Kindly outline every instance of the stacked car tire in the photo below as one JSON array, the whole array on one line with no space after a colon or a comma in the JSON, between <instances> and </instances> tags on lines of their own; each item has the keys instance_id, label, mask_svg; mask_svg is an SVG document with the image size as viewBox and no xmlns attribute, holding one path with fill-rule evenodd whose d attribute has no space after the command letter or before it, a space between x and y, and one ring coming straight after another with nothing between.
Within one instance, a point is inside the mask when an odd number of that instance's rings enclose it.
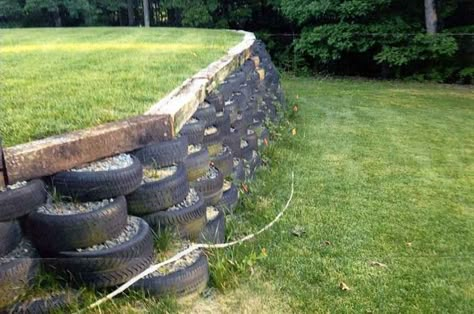
<instances>
[{"instance_id":1,"label":"stacked car tire","mask_svg":"<svg viewBox=\"0 0 474 314\"><path fill-rule=\"evenodd\" d=\"M23 235L20 225L20 220L44 203L46 199L46 192L44 184L41 180L33 180L29 182L21 182L8 187L0 192L0 309L4 308L12 303L27 290L38 271L39 267L39 263L37 257L37 252L32 245Z\"/></svg>"}]
</instances>

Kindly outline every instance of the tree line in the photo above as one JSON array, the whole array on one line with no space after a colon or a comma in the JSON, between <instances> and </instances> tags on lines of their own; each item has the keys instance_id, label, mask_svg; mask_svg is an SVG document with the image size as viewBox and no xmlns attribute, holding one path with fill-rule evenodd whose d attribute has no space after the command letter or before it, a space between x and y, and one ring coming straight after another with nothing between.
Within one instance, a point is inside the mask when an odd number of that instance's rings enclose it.
<instances>
[{"instance_id":1,"label":"tree line","mask_svg":"<svg viewBox=\"0 0 474 314\"><path fill-rule=\"evenodd\" d=\"M115 26L165 26L245 29L256 32L266 43L278 64L285 70L308 74L319 73L368 76L372 77L425 79L447 82L473 83L474 79L474 1L469 0L246 0L41 0L0 0L0 27Z\"/></svg>"}]
</instances>

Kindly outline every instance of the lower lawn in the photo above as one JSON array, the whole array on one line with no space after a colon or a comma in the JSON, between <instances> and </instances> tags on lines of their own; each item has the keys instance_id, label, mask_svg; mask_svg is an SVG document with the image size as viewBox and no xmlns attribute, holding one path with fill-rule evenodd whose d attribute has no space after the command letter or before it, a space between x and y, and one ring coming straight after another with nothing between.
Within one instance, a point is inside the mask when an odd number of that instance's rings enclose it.
<instances>
[{"instance_id":1,"label":"lower lawn","mask_svg":"<svg viewBox=\"0 0 474 314\"><path fill-rule=\"evenodd\" d=\"M213 252L213 282L218 287L233 286L234 276L242 278L237 289L224 290L225 294L198 302L193 309L197 312L210 308L241 312L374 313L387 312L472 313L474 305L474 89L438 85L348 80L289 79L282 81L290 104L299 104L299 109L290 126L283 127L281 140L266 152L272 159L272 167L259 172L257 181L249 186L250 192L234 218L228 219L233 237L257 229L270 221L283 206L289 194L291 171L295 172L295 199L284 218L257 241L226 252ZM344 282L350 290L344 291L339 287ZM296 135L291 137L291 128L296 128Z\"/></svg>"},{"instance_id":2,"label":"lower lawn","mask_svg":"<svg viewBox=\"0 0 474 314\"><path fill-rule=\"evenodd\" d=\"M241 40L241 35L232 31L164 28L76 28L72 29L0 29L0 100L1 104L0 125L0 135L4 140L4 145L9 146L52 135L83 128L143 113L151 105L180 84L188 77L225 54L227 50Z\"/></svg>"}]
</instances>

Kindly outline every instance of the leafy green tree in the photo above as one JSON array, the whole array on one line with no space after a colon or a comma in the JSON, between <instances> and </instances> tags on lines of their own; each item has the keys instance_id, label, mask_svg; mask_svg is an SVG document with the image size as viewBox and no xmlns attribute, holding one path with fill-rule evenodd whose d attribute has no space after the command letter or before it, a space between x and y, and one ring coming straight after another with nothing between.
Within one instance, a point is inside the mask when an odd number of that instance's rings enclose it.
<instances>
[{"instance_id":1,"label":"leafy green tree","mask_svg":"<svg viewBox=\"0 0 474 314\"><path fill-rule=\"evenodd\" d=\"M301 29L301 36L295 43L295 48L297 52L309 57L321 67L337 62L351 54L368 55L375 62L399 71L403 67L409 66L414 62L435 60L452 55L457 51L457 45L455 39L451 36L440 34L436 35L426 34L424 27L424 5L422 1L382 0L281 0L279 5L283 14L298 25Z\"/></svg>"},{"instance_id":2,"label":"leafy green tree","mask_svg":"<svg viewBox=\"0 0 474 314\"><path fill-rule=\"evenodd\" d=\"M28 13L44 14L46 19L50 18L54 21L54 25L57 27L63 26L64 18L70 17L75 19L79 18L83 15L88 14L91 10L91 6L87 0L26 0L24 8L25 12Z\"/></svg>"}]
</instances>

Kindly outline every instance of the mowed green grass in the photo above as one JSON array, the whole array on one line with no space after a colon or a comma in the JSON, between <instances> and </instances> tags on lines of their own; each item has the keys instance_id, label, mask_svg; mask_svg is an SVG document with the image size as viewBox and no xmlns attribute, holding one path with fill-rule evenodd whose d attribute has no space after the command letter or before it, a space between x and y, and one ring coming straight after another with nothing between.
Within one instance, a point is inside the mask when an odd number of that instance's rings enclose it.
<instances>
[{"instance_id":1,"label":"mowed green grass","mask_svg":"<svg viewBox=\"0 0 474 314\"><path fill-rule=\"evenodd\" d=\"M232 31L165 28L78 28L70 29L0 29L0 101L1 105L0 132L6 146L22 143L52 135L96 125L143 113L151 105L179 85L187 78L225 54L227 50L241 40L242 35Z\"/></svg>"},{"instance_id":2,"label":"mowed green grass","mask_svg":"<svg viewBox=\"0 0 474 314\"><path fill-rule=\"evenodd\" d=\"M260 256L241 282L247 294L245 298L235 302L232 290L228 290L219 302L232 305L233 311L244 308L251 312L359 313L473 313L474 300L474 89L438 85L348 80L325 80L288 78L283 81L289 103L300 106L295 119L281 130L281 139L266 153L273 158L271 167L260 171L256 182L250 185L247 199L238 212L238 233L243 234L255 230L269 222L281 209L289 196L291 172L295 172L295 197L285 217L259 240L227 252L224 257L229 267L252 256ZM305 232L300 238L291 232L299 225ZM227 274L220 284L227 285L232 277ZM343 282L351 289L345 292L339 287ZM296 136L291 135L291 128L296 128ZM262 249L268 255L262 258Z\"/></svg>"}]
</instances>

